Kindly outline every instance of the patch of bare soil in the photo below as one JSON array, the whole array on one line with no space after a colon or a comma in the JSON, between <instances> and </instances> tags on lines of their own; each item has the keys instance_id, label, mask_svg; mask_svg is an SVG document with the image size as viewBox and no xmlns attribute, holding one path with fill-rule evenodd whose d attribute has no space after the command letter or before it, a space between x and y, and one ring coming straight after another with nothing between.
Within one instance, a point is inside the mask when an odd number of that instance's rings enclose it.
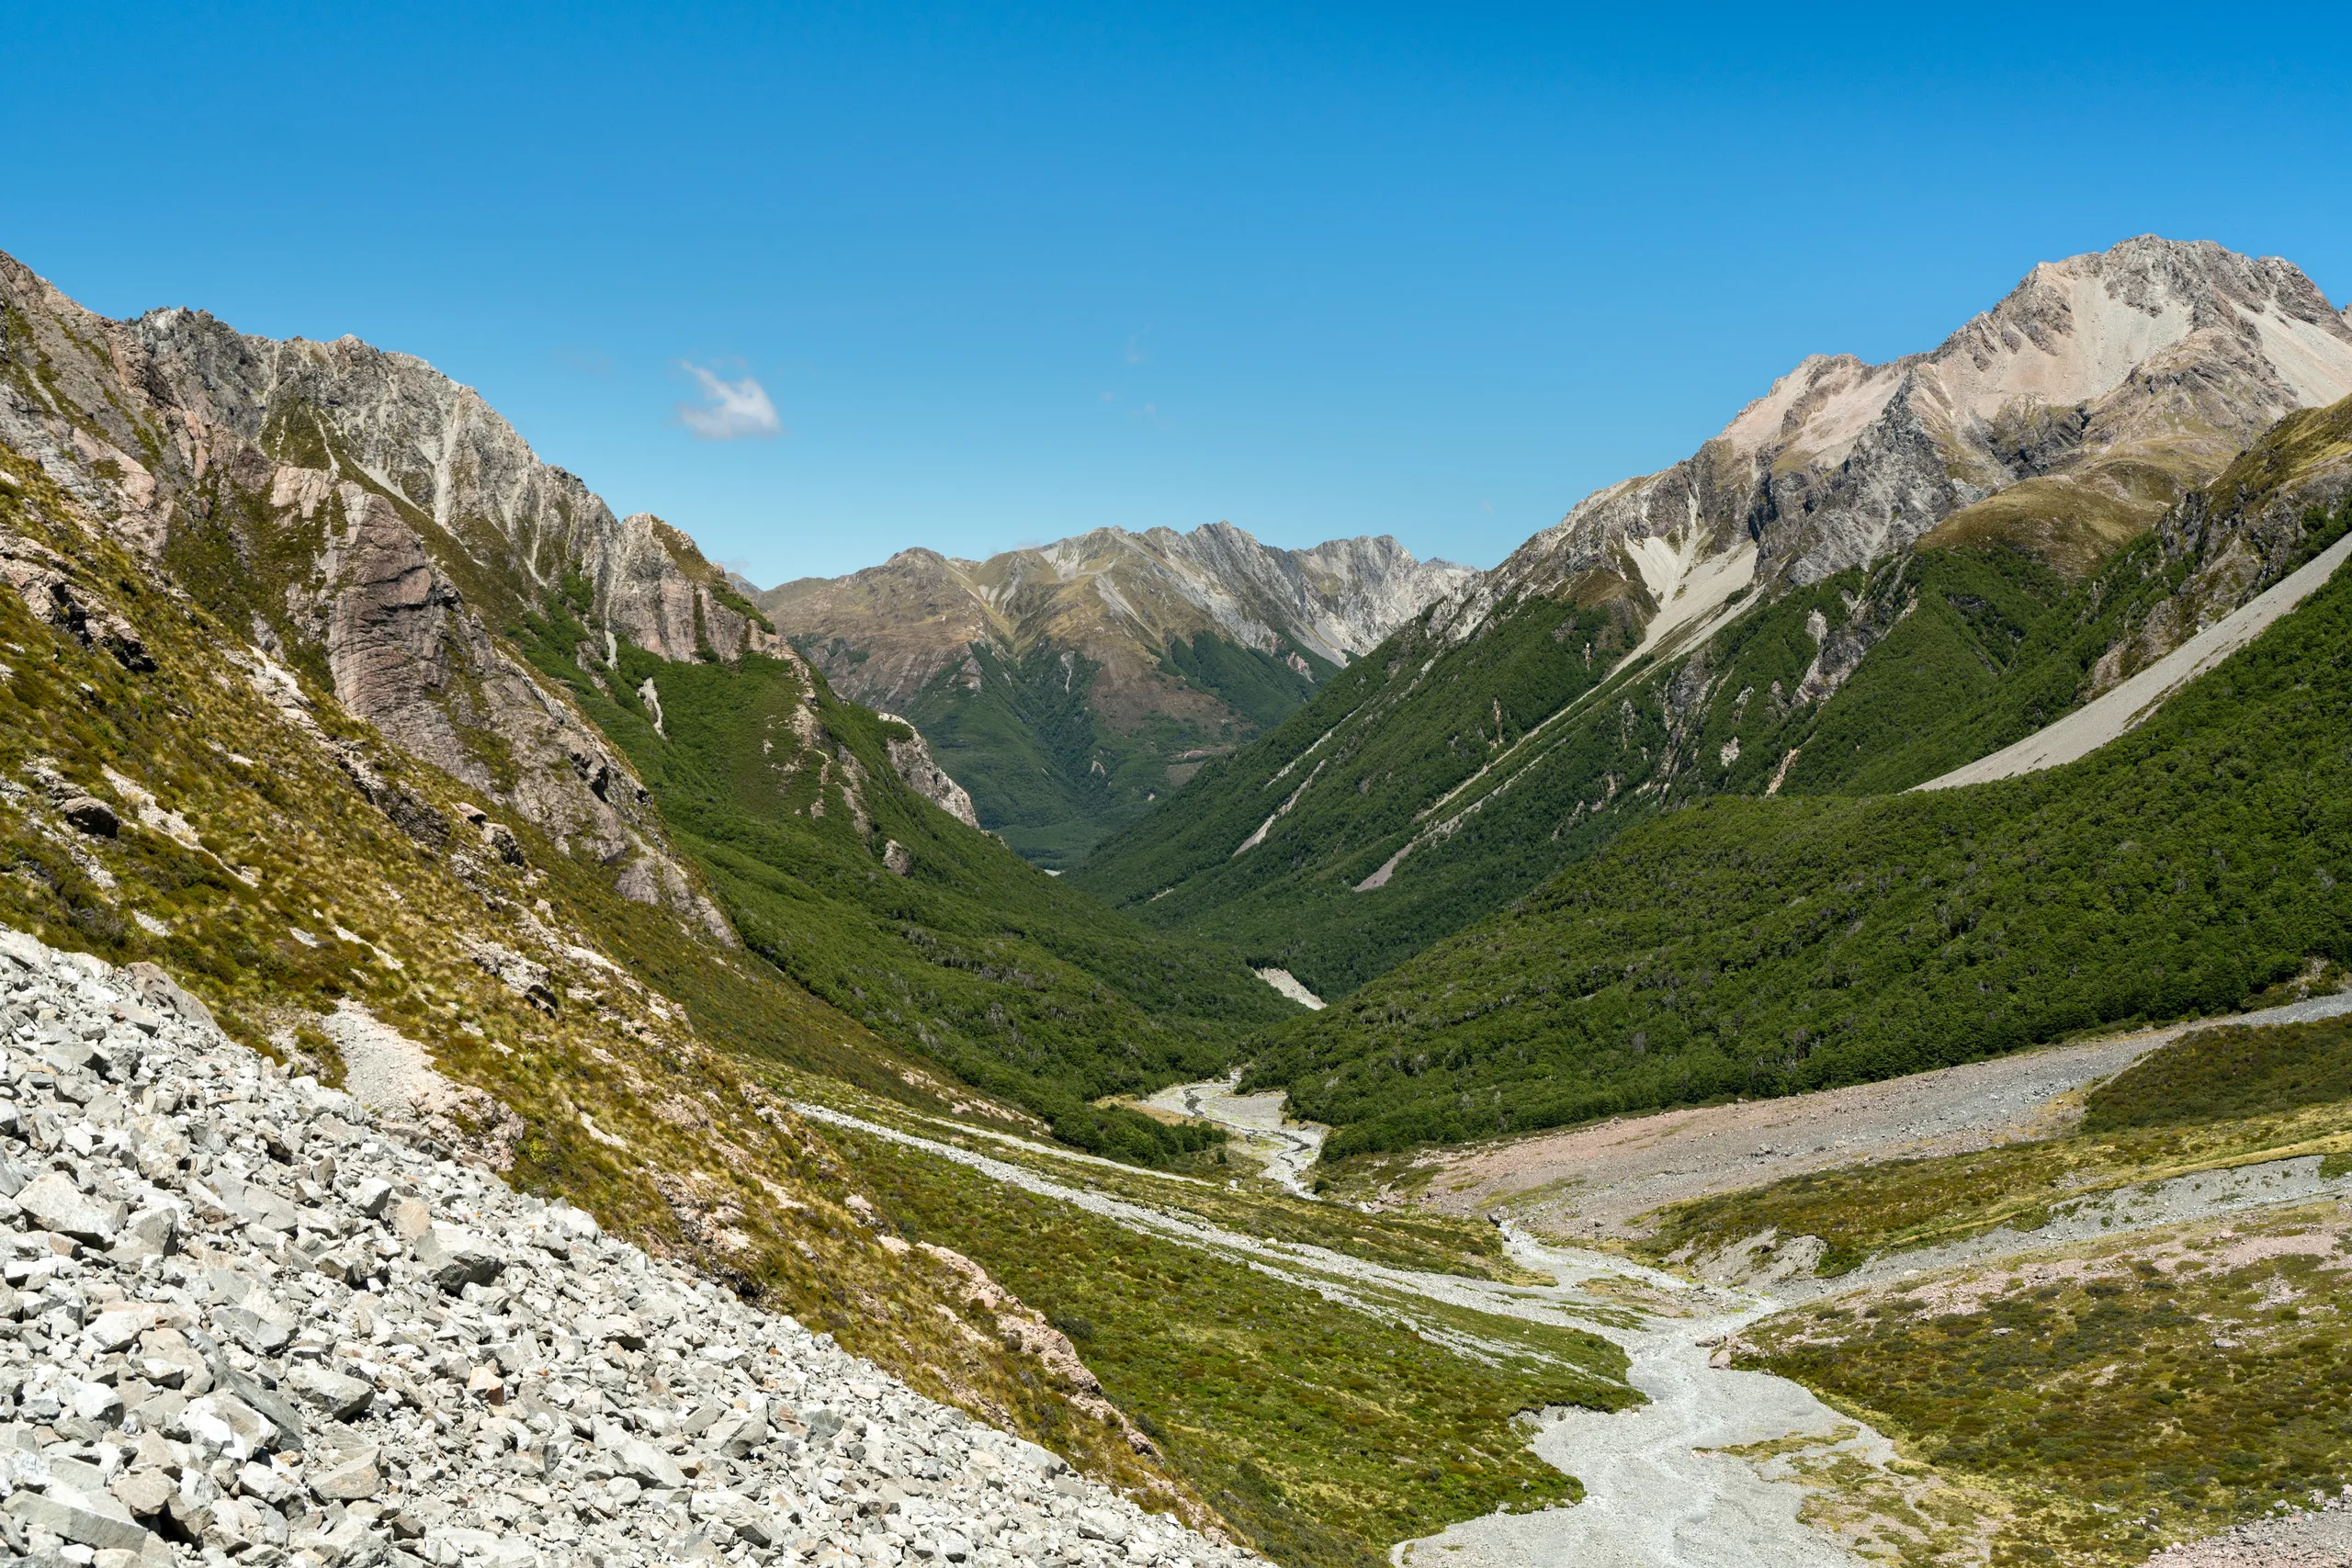
<instances>
[{"instance_id":1,"label":"patch of bare soil","mask_svg":"<svg viewBox=\"0 0 2352 1568\"><path fill-rule=\"evenodd\" d=\"M1389 1190L1417 1188L1413 1200L1443 1212L1466 1214L1503 1212L1537 1235L1580 1241L1641 1233L1640 1217L1667 1203L1860 1163L1964 1152L2064 1132L2079 1111L2079 1092L2188 1030L2235 1022L2289 1022L2352 1010L2352 994L2342 993L2228 1019L2212 1019L2019 1054L1900 1078L1792 1097L1657 1113L1461 1149L1429 1150Z\"/></svg>"}]
</instances>

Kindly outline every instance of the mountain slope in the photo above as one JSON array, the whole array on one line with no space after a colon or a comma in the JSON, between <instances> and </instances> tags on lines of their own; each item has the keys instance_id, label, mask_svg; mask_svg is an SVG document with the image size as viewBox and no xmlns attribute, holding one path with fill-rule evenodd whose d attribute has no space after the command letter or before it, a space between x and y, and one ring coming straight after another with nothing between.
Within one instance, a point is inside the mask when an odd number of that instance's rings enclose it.
<instances>
[{"instance_id":1,"label":"mountain slope","mask_svg":"<svg viewBox=\"0 0 2352 1568\"><path fill-rule=\"evenodd\" d=\"M1214 756L1281 719L1333 671L1472 574L1445 561L1419 562L1389 537L1335 540L1305 551L1277 549L1223 522L1187 533L1106 529L973 563L912 549L842 580L799 580L759 595L759 603L845 696L908 716L931 739L948 771L972 791L984 824L1038 863L1064 867L1106 829L1132 820Z\"/></svg>"},{"instance_id":2,"label":"mountain slope","mask_svg":"<svg viewBox=\"0 0 2352 1568\"><path fill-rule=\"evenodd\" d=\"M63 1021L17 980L2 986L19 1064L16 1162L66 1161L97 1200L149 1198L121 1172L186 1171L195 1202L228 1196L224 1172L301 1197L303 1222L273 1233L224 1212L180 1210L183 1247L230 1233L271 1254L272 1291L314 1292L314 1266L350 1269L356 1238L330 1236L297 1179L332 1185L304 1141L344 1136L331 1122L283 1126L277 1097L168 1094L89 1077L79 1022L101 1019L100 1073L113 1073L141 1015L101 982L177 1010L175 975L234 1038L299 1072L340 1081L377 1109L391 1139L580 1205L704 1281L838 1339L923 1391L1043 1445L1148 1507L1314 1568L1379 1564L1390 1542L1515 1501L1575 1496L1577 1482L1524 1452L1517 1412L1575 1400L1609 1409L1631 1400L1605 1346L1558 1324L1524 1325L1498 1357L1473 1314L1326 1293L1335 1254L1488 1278L1508 1269L1490 1226L1391 1221L1056 1152L1031 1135L1000 1146L1069 1176L1068 1202L1043 1203L843 1128L834 1104L925 1128L945 1156L1022 1118L707 931L698 913L625 897L614 869L398 748L131 553L28 457L0 444L0 972L27 961L26 931L62 951ZM642 761L659 826L690 876L705 839L776 829L797 804L826 810L769 865L756 837L724 845L748 870L709 857L709 881L757 947L775 931L837 937L822 956L868 994L920 972L878 944L936 945L944 1005L986 1012L988 987L1023 1030L1066 1005L1115 1036L1136 1007L1083 966L1133 967L1170 1015L1204 977L1216 1009L1287 1008L1241 970L1237 996L980 836L888 772L915 740L833 698L788 654L672 662L621 643L613 662L574 674L641 704L613 727ZM652 1290L620 1303L647 1348L571 1346L538 1325L537 1356L567 1357L582 1423L616 1420L696 1468L679 1417L707 1379ZM153 1266L91 1247L26 1281L17 1356L45 1378L116 1371L127 1404L153 1392L132 1364L84 1359L79 1306L193 1274L200 1251ZM424 1390L458 1436L498 1431L469 1355L423 1364L380 1349L350 1374ZM522 1443L558 1497L582 1482L598 1451L537 1425ZM89 1157L47 1108L86 1101L91 1117L130 1119L122 1161ZM663 1376L653 1406L606 1406L590 1353ZM1174 1208L1240 1231L1213 1252L1165 1240ZM251 1134L174 1152L173 1107ZM802 1496L809 1537L854 1541L867 1521ZM1144 1238L1101 1215L1106 1188L1150 1204ZM1304 1241L1320 1249L1299 1278L1268 1275L1260 1260ZM436 1210L481 1190L471 1174L425 1188ZM508 1367L509 1416L547 1416ZM62 1421L80 1454L119 1434ZM775 761L793 763L793 799L775 812ZM469 1325L496 1315L488 1298L449 1304ZM808 720L823 741L764 749ZM239 1538L272 1526L245 1496ZM1030 895L994 908L985 876ZM929 1457L869 1447L868 1456L924 1468ZM546 653L527 624L511 656ZM977 1512L975 1541L1005 1522Z\"/></svg>"},{"instance_id":3,"label":"mountain slope","mask_svg":"<svg viewBox=\"0 0 2352 1568\"><path fill-rule=\"evenodd\" d=\"M1707 800L1627 834L1518 907L1465 931L1269 1041L1250 1081L1290 1086L1303 1112L1340 1125L1327 1147L1336 1153L1555 1124L1637 1108L1866 1080L1989 1055L2099 1025L2222 1010L2320 961L2342 964L2351 908L2339 886L2352 841L2345 740L2352 715L2352 579L2338 577L2245 649L2169 701L2147 723L2079 762L1996 784L1853 799Z\"/></svg>"},{"instance_id":4,"label":"mountain slope","mask_svg":"<svg viewBox=\"0 0 2352 1568\"><path fill-rule=\"evenodd\" d=\"M842 1152L760 1081L778 1067L848 1079L895 1100L946 1111L954 1092L938 1075L764 965L714 942L699 916L628 897L594 857L566 851L540 826L390 745L319 684L271 659L132 555L27 456L0 447L0 924L119 965L153 964L186 984L233 1038L299 1070L361 1089L410 1132L539 1195L570 1197L612 1229L876 1357L922 1389L1067 1451L1076 1462L1170 1500L1182 1486L1083 1408L1082 1393L1035 1353L1009 1345L956 1269L925 1255L880 1251L857 1239L867 1198Z\"/></svg>"},{"instance_id":5,"label":"mountain slope","mask_svg":"<svg viewBox=\"0 0 2352 1568\"><path fill-rule=\"evenodd\" d=\"M2352 331L2294 268L2201 245L2143 240L2045 267L1934 352L1882 366L1809 360L1682 465L1598 492L1503 563L1416 620L1292 718L1091 855L1079 882L1160 924L1214 930L1330 998L1528 891L1631 824L1700 795L1901 788L1999 749L2104 690L2276 577L2280 553L2300 547L2302 511L2333 494L2314 467L2272 495L2267 520L2199 538L2206 484L2298 403L2352 391ZM1997 527L1977 510L1996 500L2014 509Z\"/></svg>"},{"instance_id":6,"label":"mountain slope","mask_svg":"<svg viewBox=\"0 0 2352 1568\"><path fill-rule=\"evenodd\" d=\"M904 1050L1043 1120L1055 1134L1091 1150L1153 1163L1204 1146L1200 1131L1087 1102L1226 1070L1240 1032L1296 1011L1223 950L1139 926L1036 870L919 791L921 738L901 723L838 700L805 662L755 652L731 661L672 661L622 642L612 662L576 663L566 652L584 640L559 609L531 619L527 648L638 768L675 840L708 879L749 950Z\"/></svg>"}]
</instances>

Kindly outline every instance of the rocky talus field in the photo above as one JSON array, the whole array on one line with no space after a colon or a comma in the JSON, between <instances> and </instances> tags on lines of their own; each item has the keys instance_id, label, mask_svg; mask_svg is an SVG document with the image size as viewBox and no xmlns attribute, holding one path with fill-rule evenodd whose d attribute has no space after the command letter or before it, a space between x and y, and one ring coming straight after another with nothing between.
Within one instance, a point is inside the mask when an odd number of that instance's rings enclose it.
<instances>
[{"instance_id":1,"label":"rocky talus field","mask_svg":"<svg viewBox=\"0 0 2352 1568\"><path fill-rule=\"evenodd\" d=\"M120 969L0 931L0 1032L6 1036L0 1161L6 1281L0 1302L0 1553L35 1563L490 1564L731 1562L1238 1563L1257 1559L1153 1516L1039 1448L923 1397L791 1318L753 1310L708 1281L606 1235L584 1211L522 1196L403 1123L229 1042L200 1004L152 964Z\"/></svg>"}]
</instances>

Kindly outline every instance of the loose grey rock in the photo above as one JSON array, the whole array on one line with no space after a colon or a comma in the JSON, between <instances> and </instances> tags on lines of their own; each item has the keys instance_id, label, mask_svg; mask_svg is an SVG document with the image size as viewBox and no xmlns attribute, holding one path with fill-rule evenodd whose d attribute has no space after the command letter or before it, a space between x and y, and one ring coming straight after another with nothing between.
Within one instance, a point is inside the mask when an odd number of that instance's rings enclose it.
<instances>
[{"instance_id":1,"label":"loose grey rock","mask_svg":"<svg viewBox=\"0 0 2352 1568\"><path fill-rule=\"evenodd\" d=\"M28 1529L47 1531L68 1541L95 1548L140 1551L147 1543L151 1532L131 1518L128 1509L109 1495L96 1496L53 1483L45 1495L28 1491L16 1492L6 1502L4 1508Z\"/></svg>"},{"instance_id":2,"label":"loose grey rock","mask_svg":"<svg viewBox=\"0 0 2352 1568\"><path fill-rule=\"evenodd\" d=\"M311 1483L312 1490L323 1500L347 1503L375 1496L383 1490L383 1478L373 1459L357 1459L326 1471Z\"/></svg>"},{"instance_id":3,"label":"loose grey rock","mask_svg":"<svg viewBox=\"0 0 2352 1568\"><path fill-rule=\"evenodd\" d=\"M469 1232L453 1225L435 1223L414 1242L413 1249L419 1263L424 1267L427 1278L442 1290L455 1294L468 1284L488 1284L503 1271L506 1262Z\"/></svg>"},{"instance_id":4,"label":"loose grey rock","mask_svg":"<svg viewBox=\"0 0 2352 1568\"><path fill-rule=\"evenodd\" d=\"M120 1201L109 1201L85 1197L71 1179L53 1170L31 1181L15 1199L17 1206L44 1229L95 1245L107 1244L120 1230L129 1210Z\"/></svg>"},{"instance_id":5,"label":"loose grey rock","mask_svg":"<svg viewBox=\"0 0 2352 1568\"><path fill-rule=\"evenodd\" d=\"M362 1379L339 1373L322 1367L305 1365L296 1367L285 1379L284 1385L299 1398L339 1420L347 1420L364 1411L375 1396L375 1387Z\"/></svg>"},{"instance_id":6,"label":"loose grey rock","mask_svg":"<svg viewBox=\"0 0 2352 1568\"><path fill-rule=\"evenodd\" d=\"M372 1113L233 1044L161 971L113 970L0 927L0 1012L47 1020L31 1038L0 1036L0 1165L13 1171L21 1233L0 1308L0 1539L58 1538L99 1568L194 1568L208 1561L348 1568L625 1568L708 1560L766 1568L861 1563L1236 1568L1252 1560L1069 1472L1060 1458L930 1402L788 1317L759 1313L708 1281L609 1238L584 1211L527 1198L376 1121ZM86 1066L62 1072L42 1052L96 1042Z\"/></svg>"}]
</instances>

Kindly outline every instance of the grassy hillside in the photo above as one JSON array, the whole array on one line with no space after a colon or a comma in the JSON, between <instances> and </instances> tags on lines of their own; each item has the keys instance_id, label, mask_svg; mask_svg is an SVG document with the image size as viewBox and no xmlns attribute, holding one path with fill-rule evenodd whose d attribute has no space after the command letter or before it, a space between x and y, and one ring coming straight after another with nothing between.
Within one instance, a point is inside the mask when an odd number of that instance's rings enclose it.
<instances>
[{"instance_id":1,"label":"grassy hillside","mask_svg":"<svg viewBox=\"0 0 2352 1568\"><path fill-rule=\"evenodd\" d=\"M2347 956L2352 840L2352 580L2339 580L2126 737L2071 767L1979 788L1857 799L1707 799L1625 836L1510 912L1465 931L1331 1009L1268 1037L1251 1081L1290 1086L1302 1112L1338 1124L1332 1153L1486 1135L1672 1103L1818 1088L1971 1059L2102 1024L2225 1010L2318 956Z\"/></svg>"},{"instance_id":2,"label":"grassy hillside","mask_svg":"<svg viewBox=\"0 0 2352 1568\"><path fill-rule=\"evenodd\" d=\"M1048 876L914 794L894 772L886 744L907 731L832 696L803 664L752 654L737 663L671 663L625 646L615 669L592 676L565 652L583 640L560 604L527 624L535 660L565 682L644 777L676 842L702 867L751 950L899 1047L1033 1112L1070 1143L1124 1158L1161 1161L1199 1147L1207 1134L1088 1101L1223 1070L1241 1032L1295 1011L1226 951L1137 925ZM911 863L897 875L885 858L895 842ZM816 734L800 732L813 694Z\"/></svg>"}]
</instances>

